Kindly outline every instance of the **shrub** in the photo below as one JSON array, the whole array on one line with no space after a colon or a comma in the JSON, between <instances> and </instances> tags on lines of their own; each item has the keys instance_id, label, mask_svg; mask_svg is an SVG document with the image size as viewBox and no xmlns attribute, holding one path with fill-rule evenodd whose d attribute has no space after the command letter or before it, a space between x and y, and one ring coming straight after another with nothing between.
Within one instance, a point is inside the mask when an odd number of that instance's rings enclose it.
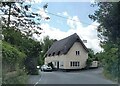
<instances>
[{"instance_id":1,"label":"shrub","mask_svg":"<svg viewBox=\"0 0 120 86\"><path fill-rule=\"evenodd\" d=\"M87 70L92 64L92 60L93 61L89 56L86 62L86 66Z\"/></svg>"},{"instance_id":2,"label":"shrub","mask_svg":"<svg viewBox=\"0 0 120 86\"><path fill-rule=\"evenodd\" d=\"M12 71L14 72L9 72L5 74L3 74L2 83L3 84L25 84L28 78L28 77L25 72L21 71Z\"/></svg>"},{"instance_id":3,"label":"shrub","mask_svg":"<svg viewBox=\"0 0 120 86\"><path fill-rule=\"evenodd\" d=\"M26 81L27 80L27 76L24 70L24 63L23 63L26 56L23 52L21 52L16 48L5 42L3 42L2 47L2 52L3 50L2 55L3 53L2 62L2 83L5 84L24 84Z\"/></svg>"}]
</instances>

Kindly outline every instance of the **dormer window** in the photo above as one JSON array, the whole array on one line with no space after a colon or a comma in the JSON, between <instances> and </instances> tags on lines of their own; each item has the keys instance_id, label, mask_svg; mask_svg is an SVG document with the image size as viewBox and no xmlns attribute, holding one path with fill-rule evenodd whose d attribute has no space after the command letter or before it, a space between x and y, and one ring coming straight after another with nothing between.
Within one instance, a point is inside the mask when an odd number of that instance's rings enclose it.
<instances>
[{"instance_id":1,"label":"dormer window","mask_svg":"<svg viewBox=\"0 0 120 86\"><path fill-rule=\"evenodd\" d=\"M79 42L79 38L77 38L77 42Z\"/></svg>"},{"instance_id":2,"label":"dormer window","mask_svg":"<svg viewBox=\"0 0 120 86\"><path fill-rule=\"evenodd\" d=\"M59 51L57 55L60 55L60 51Z\"/></svg>"},{"instance_id":3,"label":"dormer window","mask_svg":"<svg viewBox=\"0 0 120 86\"><path fill-rule=\"evenodd\" d=\"M45 58L47 55L48 54L45 54Z\"/></svg>"},{"instance_id":4,"label":"dormer window","mask_svg":"<svg viewBox=\"0 0 120 86\"><path fill-rule=\"evenodd\" d=\"M52 57L53 55L54 57L55 53L54 51Z\"/></svg>"},{"instance_id":5,"label":"dormer window","mask_svg":"<svg viewBox=\"0 0 120 86\"><path fill-rule=\"evenodd\" d=\"M51 54L47 55L50 56L51 56Z\"/></svg>"}]
</instances>

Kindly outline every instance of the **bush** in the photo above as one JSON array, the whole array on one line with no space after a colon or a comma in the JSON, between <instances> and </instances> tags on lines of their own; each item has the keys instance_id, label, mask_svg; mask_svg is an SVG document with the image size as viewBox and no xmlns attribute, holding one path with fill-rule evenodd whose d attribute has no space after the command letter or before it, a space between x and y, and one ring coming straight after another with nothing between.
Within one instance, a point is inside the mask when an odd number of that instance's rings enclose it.
<instances>
[{"instance_id":1,"label":"bush","mask_svg":"<svg viewBox=\"0 0 120 86\"><path fill-rule=\"evenodd\" d=\"M11 67L16 66L17 66L17 64L20 66L24 66L23 62L26 56L23 52L21 52L16 48L5 42L3 42L2 47L2 52L3 58L2 56L3 63L8 63L6 64L10 66L11 64Z\"/></svg>"},{"instance_id":2,"label":"bush","mask_svg":"<svg viewBox=\"0 0 120 86\"><path fill-rule=\"evenodd\" d=\"M3 52L1 53L3 54L2 61L2 83L5 84L24 84L26 81L27 80L27 76L24 69L24 63L23 63L26 56L23 52L21 52L16 48L5 42L3 42L2 49Z\"/></svg>"},{"instance_id":3,"label":"bush","mask_svg":"<svg viewBox=\"0 0 120 86\"><path fill-rule=\"evenodd\" d=\"M37 75L39 74L37 67L38 63L37 62L37 58L31 58L33 57L30 58L29 56L27 59L26 57L25 63L26 69L28 73L26 74Z\"/></svg>"},{"instance_id":4,"label":"bush","mask_svg":"<svg viewBox=\"0 0 120 86\"><path fill-rule=\"evenodd\" d=\"M88 69L92 64L92 62L93 60L89 57L86 62L86 68Z\"/></svg>"},{"instance_id":5,"label":"bush","mask_svg":"<svg viewBox=\"0 0 120 86\"><path fill-rule=\"evenodd\" d=\"M28 78L28 77L25 72L19 71L12 71L14 72L9 72L5 74L3 74L3 76L2 81L3 79L2 84L26 84L26 82Z\"/></svg>"}]
</instances>

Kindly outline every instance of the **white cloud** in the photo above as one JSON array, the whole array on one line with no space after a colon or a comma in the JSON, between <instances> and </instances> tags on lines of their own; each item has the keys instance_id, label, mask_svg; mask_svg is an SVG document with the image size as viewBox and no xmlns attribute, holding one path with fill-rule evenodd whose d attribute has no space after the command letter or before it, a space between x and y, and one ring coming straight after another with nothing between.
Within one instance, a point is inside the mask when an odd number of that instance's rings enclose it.
<instances>
[{"instance_id":1,"label":"white cloud","mask_svg":"<svg viewBox=\"0 0 120 86\"><path fill-rule=\"evenodd\" d=\"M86 48L91 48L96 52L98 52L102 50L99 45L100 41L98 40L97 33L97 29L96 29L99 24L95 22L94 22L86 27L83 27L81 21L80 23L80 18L79 20L78 16L74 16L72 17L71 17L66 21L67 23L70 28L67 32L62 31L58 28L51 27L50 25L46 23L42 24L41 23L41 27L44 28L43 31L43 32L40 36L39 40L43 38L43 37L48 35L48 37L49 35L51 39L55 39L59 40L64 38L75 33L77 33L80 37L82 40L87 40L87 43L84 44L88 47ZM71 21L74 20L76 21Z\"/></svg>"},{"instance_id":2,"label":"white cloud","mask_svg":"<svg viewBox=\"0 0 120 86\"><path fill-rule=\"evenodd\" d=\"M32 4L39 3L40 3L44 0L26 0L24 1Z\"/></svg>"},{"instance_id":3,"label":"white cloud","mask_svg":"<svg viewBox=\"0 0 120 86\"><path fill-rule=\"evenodd\" d=\"M64 16L69 16L67 12L66 11L64 12L63 13Z\"/></svg>"},{"instance_id":4,"label":"white cloud","mask_svg":"<svg viewBox=\"0 0 120 86\"><path fill-rule=\"evenodd\" d=\"M36 3L40 3L44 0L32 0Z\"/></svg>"},{"instance_id":5,"label":"white cloud","mask_svg":"<svg viewBox=\"0 0 120 86\"><path fill-rule=\"evenodd\" d=\"M67 24L69 25L70 29L76 29L76 27L79 27L79 29L82 25L78 17L76 16L72 16L74 17L69 17L67 20Z\"/></svg>"},{"instance_id":6,"label":"white cloud","mask_svg":"<svg viewBox=\"0 0 120 86\"><path fill-rule=\"evenodd\" d=\"M61 13L57 13L57 15L61 15Z\"/></svg>"},{"instance_id":7,"label":"white cloud","mask_svg":"<svg viewBox=\"0 0 120 86\"><path fill-rule=\"evenodd\" d=\"M42 19L46 19L44 18L49 17L49 15L47 15L46 10L42 9L44 8L39 8L41 9L36 13L39 13L41 15Z\"/></svg>"},{"instance_id":8,"label":"white cloud","mask_svg":"<svg viewBox=\"0 0 120 86\"><path fill-rule=\"evenodd\" d=\"M63 38L68 36L66 32L59 31L61 30L56 28L50 27L46 22L45 24L41 24L41 26L43 29L44 27L43 32L40 37L39 40L42 39L43 39L43 37L48 35L48 37L49 35L51 39L55 39L59 40Z\"/></svg>"}]
</instances>

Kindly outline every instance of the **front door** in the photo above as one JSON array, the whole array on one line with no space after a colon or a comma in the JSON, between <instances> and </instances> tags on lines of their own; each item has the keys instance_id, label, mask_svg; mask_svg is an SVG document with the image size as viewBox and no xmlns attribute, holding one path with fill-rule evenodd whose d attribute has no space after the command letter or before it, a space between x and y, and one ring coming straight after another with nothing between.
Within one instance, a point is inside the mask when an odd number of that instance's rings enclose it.
<instances>
[{"instance_id":1,"label":"front door","mask_svg":"<svg viewBox=\"0 0 120 86\"><path fill-rule=\"evenodd\" d=\"M57 61L57 69L59 69L59 61Z\"/></svg>"}]
</instances>

